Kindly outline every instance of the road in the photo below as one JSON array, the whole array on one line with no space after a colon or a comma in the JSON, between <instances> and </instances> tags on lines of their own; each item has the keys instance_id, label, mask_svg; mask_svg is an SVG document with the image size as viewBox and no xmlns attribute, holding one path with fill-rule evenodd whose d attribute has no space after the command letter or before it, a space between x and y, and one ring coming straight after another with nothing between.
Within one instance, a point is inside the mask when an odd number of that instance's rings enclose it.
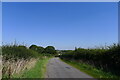
<instances>
[{"instance_id":1,"label":"road","mask_svg":"<svg viewBox=\"0 0 120 80\"><path fill-rule=\"evenodd\" d=\"M51 60L50 58L48 65L47 63L47 67L46 78L92 78L92 77L84 73L69 65L63 62L58 58L52 58Z\"/></svg>"}]
</instances>

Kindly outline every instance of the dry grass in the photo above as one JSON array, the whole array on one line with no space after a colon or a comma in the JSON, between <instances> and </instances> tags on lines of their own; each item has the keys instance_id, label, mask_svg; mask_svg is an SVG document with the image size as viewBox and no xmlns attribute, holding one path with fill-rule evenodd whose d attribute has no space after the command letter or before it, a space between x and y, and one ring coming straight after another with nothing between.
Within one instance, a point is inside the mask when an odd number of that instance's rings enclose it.
<instances>
[{"instance_id":1,"label":"dry grass","mask_svg":"<svg viewBox=\"0 0 120 80\"><path fill-rule=\"evenodd\" d=\"M18 59L16 62L15 60L3 61L3 70L2 71L3 75L6 75L2 77L9 77L9 78L13 76L13 74L19 74L20 72L26 70L24 69L29 69L35 66L37 59L31 58L30 60Z\"/></svg>"}]
</instances>

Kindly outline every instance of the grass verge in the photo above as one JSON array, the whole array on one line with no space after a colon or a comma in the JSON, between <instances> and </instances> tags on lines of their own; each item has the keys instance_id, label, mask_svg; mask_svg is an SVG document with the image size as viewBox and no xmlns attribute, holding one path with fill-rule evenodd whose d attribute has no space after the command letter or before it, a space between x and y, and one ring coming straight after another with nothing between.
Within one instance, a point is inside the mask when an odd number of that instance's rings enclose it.
<instances>
[{"instance_id":1,"label":"grass verge","mask_svg":"<svg viewBox=\"0 0 120 80\"><path fill-rule=\"evenodd\" d=\"M45 77L46 67L47 64L50 58L41 58L43 59L39 59L36 64L35 67L31 68L30 70L26 70L21 73L19 75L15 75L12 77L17 78L44 78Z\"/></svg>"},{"instance_id":2,"label":"grass verge","mask_svg":"<svg viewBox=\"0 0 120 80\"><path fill-rule=\"evenodd\" d=\"M75 61L70 61L61 59L61 60L70 65L74 67L83 72L84 72L89 75L95 78L109 78L120 79L120 77L112 74L109 72L105 72L94 67L90 65L83 63L79 63Z\"/></svg>"}]
</instances>

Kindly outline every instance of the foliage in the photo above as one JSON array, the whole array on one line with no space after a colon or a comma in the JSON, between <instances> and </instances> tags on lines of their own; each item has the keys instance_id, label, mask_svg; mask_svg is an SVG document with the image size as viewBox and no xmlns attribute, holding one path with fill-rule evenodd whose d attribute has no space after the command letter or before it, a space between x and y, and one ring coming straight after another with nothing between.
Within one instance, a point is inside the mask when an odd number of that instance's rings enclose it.
<instances>
[{"instance_id":1,"label":"foliage","mask_svg":"<svg viewBox=\"0 0 120 80\"><path fill-rule=\"evenodd\" d=\"M35 51L41 54L41 53L44 54L55 54L56 52L55 48L52 46L48 46L45 48L44 48L40 46L34 45L32 45L28 48Z\"/></svg>"},{"instance_id":2,"label":"foliage","mask_svg":"<svg viewBox=\"0 0 120 80\"><path fill-rule=\"evenodd\" d=\"M32 45L28 48L35 51L39 53L43 53L44 49L43 47L35 45Z\"/></svg>"},{"instance_id":3,"label":"foliage","mask_svg":"<svg viewBox=\"0 0 120 80\"><path fill-rule=\"evenodd\" d=\"M106 78L109 80L110 79L111 80L111 79L115 80L119 80L120 76L113 75L111 72L105 72L99 69L98 69L95 67L85 63L71 60L65 60L63 59L61 60L72 66L80 70L81 71L82 71L88 74L89 75L93 76L95 78L103 78L99 80L106 80Z\"/></svg>"},{"instance_id":4,"label":"foliage","mask_svg":"<svg viewBox=\"0 0 120 80\"><path fill-rule=\"evenodd\" d=\"M36 51L38 47L37 45L32 45L28 48L34 50Z\"/></svg>"},{"instance_id":5,"label":"foliage","mask_svg":"<svg viewBox=\"0 0 120 80\"><path fill-rule=\"evenodd\" d=\"M56 53L56 51L54 47L53 46L49 46L44 49L43 47L35 45L31 45L28 49L26 46L22 45L18 45L14 44L15 45L3 45L2 47L2 51L3 59L7 60L12 59L16 60L19 59L23 59L21 58L26 59L35 58L43 56L54 56L52 54ZM40 54L43 53L45 54Z\"/></svg>"},{"instance_id":6,"label":"foliage","mask_svg":"<svg viewBox=\"0 0 120 80\"><path fill-rule=\"evenodd\" d=\"M120 71L119 73L120 69L120 45L115 44L110 46L109 46L106 48L102 48L90 49L78 48L73 51L62 54L60 57L68 60L75 60L82 61L82 62L90 64L96 67L105 71L109 71L117 75L120 75Z\"/></svg>"},{"instance_id":7,"label":"foliage","mask_svg":"<svg viewBox=\"0 0 120 80\"><path fill-rule=\"evenodd\" d=\"M51 54L47 54L49 53L40 54L43 53L44 49L44 48L39 46L33 45L32 44L29 48L23 45L13 44L15 45L3 45L1 50L1 47L0 49L0 53L2 50L2 54L3 58L2 59L4 67L3 65L3 67L2 74L3 72L3 77L9 77L10 79L11 75L16 74L14 73L13 74L10 72L14 72L17 71L17 69L20 69L18 70L20 73L23 69L27 69L25 68L27 64L28 65L28 64L26 63L32 59L38 60L39 58L42 62L42 59L47 59L47 57L50 58L48 57L52 57L55 55ZM38 67L38 64L37 67L38 69L42 69L43 67L40 68L40 66L43 66L44 64L43 62L43 65L41 65L41 63L40 62ZM31 65L29 66L30 68L31 66ZM44 72L46 71L41 71ZM43 75L42 73L41 76ZM39 73L41 73L40 71ZM32 75L31 73L30 75Z\"/></svg>"},{"instance_id":8,"label":"foliage","mask_svg":"<svg viewBox=\"0 0 120 80\"><path fill-rule=\"evenodd\" d=\"M26 48L28 47L23 46L19 45L21 46L17 45L5 45L3 46L2 47L2 51L3 59L7 60L11 59L15 59L15 60L19 59L23 59L21 58L26 59L35 58L41 56L36 52L32 50Z\"/></svg>"},{"instance_id":9,"label":"foliage","mask_svg":"<svg viewBox=\"0 0 120 80\"><path fill-rule=\"evenodd\" d=\"M44 48L40 46L38 46L37 52L39 53L43 53L44 52Z\"/></svg>"},{"instance_id":10,"label":"foliage","mask_svg":"<svg viewBox=\"0 0 120 80\"><path fill-rule=\"evenodd\" d=\"M56 53L56 51L54 47L52 46L47 46L44 50L45 53L54 54Z\"/></svg>"},{"instance_id":11,"label":"foliage","mask_svg":"<svg viewBox=\"0 0 120 80\"><path fill-rule=\"evenodd\" d=\"M45 77L46 67L47 64L50 58L50 57L46 58L43 58L38 60L35 66L29 70L25 70L19 74L16 74L12 77L15 78L44 78Z\"/></svg>"}]
</instances>

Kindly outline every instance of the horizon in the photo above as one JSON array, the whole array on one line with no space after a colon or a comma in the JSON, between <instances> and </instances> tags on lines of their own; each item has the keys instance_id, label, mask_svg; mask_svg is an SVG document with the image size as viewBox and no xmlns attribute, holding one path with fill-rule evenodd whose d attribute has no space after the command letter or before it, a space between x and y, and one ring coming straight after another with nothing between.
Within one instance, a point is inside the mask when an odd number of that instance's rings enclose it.
<instances>
[{"instance_id":1,"label":"horizon","mask_svg":"<svg viewBox=\"0 0 120 80\"><path fill-rule=\"evenodd\" d=\"M97 46L99 46L110 45L114 43L118 43L118 6L117 2L89 2L91 3L81 2L77 3L75 2L71 3L57 2L50 2L52 3L44 2L40 3L42 2L37 3L33 2L29 3L30 2L14 2L6 3L8 2L4 2L2 3L3 9L3 31L2 29L3 35L3 42L6 43L11 43L15 41L15 40L19 43L23 43L23 42L29 46L33 44L45 47L48 46L54 46L56 49L61 50L74 50L76 46L77 47L90 48Z\"/></svg>"}]
</instances>

